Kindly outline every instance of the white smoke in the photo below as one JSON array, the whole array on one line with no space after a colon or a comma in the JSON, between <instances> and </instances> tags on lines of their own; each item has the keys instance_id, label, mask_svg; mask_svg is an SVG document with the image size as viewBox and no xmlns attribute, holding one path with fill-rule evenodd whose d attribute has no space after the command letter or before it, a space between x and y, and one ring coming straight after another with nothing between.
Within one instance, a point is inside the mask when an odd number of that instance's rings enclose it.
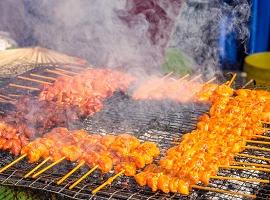
<instances>
[{"instance_id":1,"label":"white smoke","mask_svg":"<svg viewBox=\"0 0 270 200\"><path fill-rule=\"evenodd\" d=\"M245 49L249 37L248 22L250 14L250 6L247 0L242 0L230 1L234 3L229 4L222 0L186 0L183 4L179 15L175 25L175 30L171 38L169 46L172 48L176 48L188 55L197 63L197 68L205 72L205 74L213 74L219 71L220 63L220 54L225 49L220 49L218 45L221 34L221 22L225 20L228 15L232 18L226 23L225 32L225 36L230 33L234 32L238 41Z\"/></svg>"},{"instance_id":2,"label":"white smoke","mask_svg":"<svg viewBox=\"0 0 270 200\"><path fill-rule=\"evenodd\" d=\"M93 65L105 65L111 67L142 67L159 67L162 59L162 51L159 45L152 44L147 33L149 23L142 14L135 17L131 20L132 25L128 26L118 17L122 10L126 10L128 5L126 0L93 0L89 1L81 0L55 0L51 1L45 0L39 1L31 1L30 7L33 12L28 13L26 18L27 22L33 29L34 36L38 41L39 45L55 49L63 52L88 59Z\"/></svg>"}]
</instances>

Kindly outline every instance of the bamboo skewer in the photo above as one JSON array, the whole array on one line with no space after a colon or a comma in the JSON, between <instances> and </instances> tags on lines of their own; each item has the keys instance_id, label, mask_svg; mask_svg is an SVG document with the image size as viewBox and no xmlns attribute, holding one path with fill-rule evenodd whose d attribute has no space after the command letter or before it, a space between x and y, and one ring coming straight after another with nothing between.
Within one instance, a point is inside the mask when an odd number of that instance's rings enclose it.
<instances>
[{"instance_id":1,"label":"bamboo skewer","mask_svg":"<svg viewBox=\"0 0 270 200\"><path fill-rule=\"evenodd\" d=\"M235 80L237 76L237 74L235 72L229 83L228 84L228 85L230 88L232 84Z\"/></svg>"},{"instance_id":2,"label":"bamboo skewer","mask_svg":"<svg viewBox=\"0 0 270 200\"><path fill-rule=\"evenodd\" d=\"M21 155L19 158L18 158L13 161L7 165L0 169L0 173L4 172L6 170L15 164L23 159L28 155L26 154Z\"/></svg>"},{"instance_id":3,"label":"bamboo skewer","mask_svg":"<svg viewBox=\"0 0 270 200\"><path fill-rule=\"evenodd\" d=\"M56 79L56 78L45 76L37 74L31 73L30 76L32 76L45 79L55 81Z\"/></svg>"},{"instance_id":4,"label":"bamboo skewer","mask_svg":"<svg viewBox=\"0 0 270 200\"><path fill-rule=\"evenodd\" d=\"M266 136L256 135L253 137L257 138L266 139L270 139L270 137Z\"/></svg>"},{"instance_id":5,"label":"bamboo skewer","mask_svg":"<svg viewBox=\"0 0 270 200\"><path fill-rule=\"evenodd\" d=\"M171 72L166 75L161 78L164 79L165 79L172 75L174 72L173 71Z\"/></svg>"},{"instance_id":6,"label":"bamboo skewer","mask_svg":"<svg viewBox=\"0 0 270 200\"><path fill-rule=\"evenodd\" d=\"M270 169L264 168L249 167L235 166L219 166L219 168L228 169L235 169L248 170L261 171L266 172L270 172Z\"/></svg>"},{"instance_id":7,"label":"bamboo skewer","mask_svg":"<svg viewBox=\"0 0 270 200\"><path fill-rule=\"evenodd\" d=\"M186 74L186 75L177 80L177 81L181 82L182 81L190 76L190 74Z\"/></svg>"},{"instance_id":8,"label":"bamboo skewer","mask_svg":"<svg viewBox=\"0 0 270 200\"><path fill-rule=\"evenodd\" d=\"M82 166L85 164L85 161L80 162L75 168L74 168L70 171L58 181L57 182L58 186L59 185L63 182L76 171Z\"/></svg>"},{"instance_id":9,"label":"bamboo skewer","mask_svg":"<svg viewBox=\"0 0 270 200\"><path fill-rule=\"evenodd\" d=\"M189 80L188 82L192 82L197 80L198 79L203 75L201 74L198 75Z\"/></svg>"},{"instance_id":10,"label":"bamboo skewer","mask_svg":"<svg viewBox=\"0 0 270 200\"><path fill-rule=\"evenodd\" d=\"M5 99L1 98L0 97L0 102L3 103L7 103L14 104L14 101L9 101Z\"/></svg>"},{"instance_id":11,"label":"bamboo skewer","mask_svg":"<svg viewBox=\"0 0 270 200\"><path fill-rule=\"evenodd\" d=\"M70 191L72 189L82 181L86 178L94 171L98 168L98 165L95 166L86 173L76 181L69 187Z\"/></svg>"},{"instance_id":12,"label":"bamboo skewer","mask_svg":"<svg viewBox=\"0 0 270 200\"><path fill-rule=\"evenodd\" d=\"M255 163L245 162L235 162L237 161L233 162L233 165L240 165L253 166L263 168L270 168L270 165L262 164Z\"/></svg>"},{"instance_id":13,"label":"bamboo skewer","mask_svg":"<svg viewBox=\"0 0 270 200\"><path fill-rule=\"evenodd\" d=\"M92 191L92 194L95 194L103 188L109 184L110 184L117 178L123 174L124 174L125 170L123 170L121 171L112 177L109 178L109 179L99 186Z\"/></svg>"},{"instance_id":14,"label":"bamboo skewer","mask_svg":"<svg viewBox=\"0 0 270 200\"><path fill-rule=\"evenodd\" d=\"M232 177L220 176L213 176L209 177L212 179L227 180L233 180L245 182L253 182L266 183L270 183L270 181L268 180L261 179L245 178Z\"/></svg>"},{"instance_id":15,"label":"bamboo skewer","mask_svg":"<svg viewBox=\"0 0 270 200\"><path fill-rule=\"evenodd\" d=\"M196 189L203 190L214 192L227 194L232 195L241 196L250 198L255 199L256 197L256 195L254 195L242 193L231 191L218 189L216 188L206 187L195 185L194 185L191 187Z\"/></svg>"},{"instance_id":16,"label":"bamboo skewer","mask_svg":"<svg viewBox=\"0 0 270 200\"><path fill-rule=\"evenodd\" d=\"M1 97L8 100L15 101L16 99L11 98L11 97L0 94L0 98Z\"/></svg>"},{"instance_id":17,"label":"bamboo skewer","mask_svg":"<svg viewBox=\"0 0 270 200\"><path fill-rule=\"evenodd\" d=\"M243 89L247 87L249 85L254 82L254 79L252 79L248 81L242 88Z\"/></svg>"},{"instance_id":18,"label":"bamboo skewer","mask_svg":"<svg viewBox=\"0 0 270 200\"><path fill-rule=\"evenodd\" d=\"M80 73L75 72L61 69L59 68L55 68L56 70L62 72L71 74L75 75L79 75Z\"/></svg>"},{"instance_id":19,"label":"bamboo skewer","mask_svg":"<svg viewBox=\"0 0 270 200\"><path fill-rule=\"evenodd\" d=\"M63 157L59 159L49 165L36 173L31 177L34 178L35 178L49 169L61 162L66 158L64 157Z\"/></svg>"},{"instance_id":20,"label":"bamboo skewer","mask_svg":"<svg viewBox=\"0 0 270 200\"><path fill-rule=\"evenodd\" d=\"M255 146L244 146L245 149L250 149L264 151L270 151L270 149L268 148L259 147Z\"/></svg>"},{"instance_id":21,"label":"bamboo skewer","mask_svg":"<svg viewBox=\"0 0 270 200\"><path fill-rule=\"evenodd\" d=\"M260 141L250 140L246 140L246 142L251 143L257 144L261 144L270 145L270 142ZM270 139L270 138L269 137L269 139Z\"/></svg>"},{"instance_id":22,"label":"bamboo skewer","mask_svg":"<svg viewBox=\"0 0 270 200\"><path fill-rule=\"evenodd\" d=\"M213 77L213 78L204 83L204 85L211 83L216 80L216 77Z\"/></svg>"},{"instance_id":23,"label":"bamboo skewer","mask_svg":"<svg viewBox=\"0 0 270 200\"><path fill-rule=\"evenodd\" d=\"M25 80L35 82L43 84L47 84L51 85L52 83L45 81L34 79L26 77L20 76L17 77L23 80Z\"/></svg>"},{"instance_id":24,"label":"bamboo skewer","mask_svg":"<svg viewBox=\"0 0 270 200\"><path fill-rule=\"evenodd\" d=\"M54 74L63 76L72 77L72 76L66 74L55 70L52 70L46 69L46 72L53 73Z\"/></svg>"},{"instance_id":25,"label":"bamboo skewer","mask_svg":"<svg viewBox=\"0 0 270 200\"><path fill-rule=\"evenodd\" d=\"M245 154L238 154L237 156L243 157L256 159L259 160L269 161L270 163L270 158L260 157L261 156L256 156Z\"/></svg>"},{"instance_id":26,"label":"bamboo skewer","mask_svg":"<svg viewBox=\"0 0 270 200\"><path fill-rule=\"evenodd\" d=\"M7 94L8 96L13 97L21 97L23 95L15 94Z\"/></svg>"},{"instance_id":27,"label":"bamboo skewer","mask_svg":"<svg viewBox=\"0 0 270 200\"><path fill-rule=\"evenodd\" d=\"M49 156L48 158L47 158L44 160L38 165L25 175L24 178L27 178L28 177L36 171L51 159Z\"/></svg>"},{"instance_id":28,"label":"bamboo skewer","mask_svg":"<svg viewBox=\"0 0 270 200\"><path fill-rule=\"evenodd\" d=\"M10 82L9 86L17 88L29 90L36 91L40 91L40 89L38 88L27 86L19 85L11 83Z\"/></svg>"}]
</instances>

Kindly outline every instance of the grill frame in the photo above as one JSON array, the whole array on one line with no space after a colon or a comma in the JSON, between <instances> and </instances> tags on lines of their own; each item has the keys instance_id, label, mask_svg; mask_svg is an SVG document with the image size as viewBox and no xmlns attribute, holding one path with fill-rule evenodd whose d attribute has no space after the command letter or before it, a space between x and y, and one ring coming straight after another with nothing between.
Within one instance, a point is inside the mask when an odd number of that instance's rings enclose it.
<instances>
[{"instance_id":1,"label":"grill frame","mask_svg":"<svg viewBox=\"0 0 270 200\"><path fill-rule=\"evenodd\" d=\"M65 171L59 167L54 168L51 174L46 173L35 180L27 179L22 179L22 175L34 167L36 165L30 165L25 162L21 163L16 168L14 167L0 174L0 184L14 187L19 187L30 188L35 190L51 192L56 194L61 198L86 199L165 199L215 199L219 198L230 199L245 199L245 198L210 192L195 190L187 197L182 196L178 194L163 194L159 192L153 193L147 188L141 188L137 186L131 178L121 177L110 187L105 188L95 196L91 195L91 190L108 178L110 174L102 176L97 172L85 181L89 183L83 185L83 187L76 187L74 191L67 190L68 183L64 187L55 185L56 180L60 178L64 173L71 169L71 165L66 163L64 166ZM188 117L171 113L164 117L160 117L161 113L156 111L150 115L146 116L141 113L134 113L130 116L135 124L139 118L144 120L145 124L138 127L133 127L128 131L115 122L111 122L117 124L113 130L106 130L108 123L99 124L98 127L89 126L87 123L83 123L86 130L103 134L113 132L129 132L143 141L149 141L158 142L163 151L174 145L174 139L179 137L186 132L191 131L195 126L198 116L207 111L206 107L198 112L198 107L207 105L199 105L193 104L191 105L180 105L180 109L173 112L180 112L181 110L189 114ZM114 105L120 100L125 101L124 107L129 106L133 109L137 102L130 99L123 93L116 93L113 97L105 101L104 109L89 119L85 119L95 124L97 119L104 118L108 120L113 114L117 113L117 109L123 109ZM257 199L266 199L270 197L269 184L263 184L263 188L255 184L250 184L252 188L252 195L256 189L260 190ZM34 72L38 72L39 74L48 75L48 73L39 69L53 69L61 65L53 64L46 66L40 66L22 75L26 76ZM0 152L0 157L5 159L0 161L0 167L12 161L14 157L7 153ZM10 91L8 84L12 82L17 84L18 78L16 77L11 79L7 79L1 87L0 92L5 92ZM154 102L156 106L162 108L174 105L174 102L166 101ZM229 189L224 187L226 181L212 181L212 186L222 189ZM245 149L244 153L252 153L252 155L264 156L270 158L266 153L258 152ZM252 173L246 171L244 178L257 178L263 173L259 173L252 177ZM153 102L145 101L147 102L139 102L140 106L144 106L150 109ZM158 130L153 129L165 121L170 122ZM225 175L232 174L231 171L238 171L236 170L228 170L230 173L222 171L219 175ZM248 86L252 89L269 89L258 86ZM239 191L246 184L243 183L234 190ZM36 95L37 92L29 92L27 91L22 94ZM263 179L270 179L270 174L263 175ZM110 116L109 109L116 107L112 114ZM2 109L11 109L8 105L4 105ZM38 86L38 84L32 83L27 83L31 86ZM253 159L243 159L246 161L256 161ZM69 183L76 179L73 175L73 179L69 179ZM265 164L267 162L257 161L257 163ZM87 170L84 168L79 175ZM117 114L114 118L119 121ZM130 186L125 186L126 181ZM101 115L96 119L96 115ZM157 133L155 138L153 133ZM154 123L159 121L158 125Z\"/></svg>"}]
</instances>

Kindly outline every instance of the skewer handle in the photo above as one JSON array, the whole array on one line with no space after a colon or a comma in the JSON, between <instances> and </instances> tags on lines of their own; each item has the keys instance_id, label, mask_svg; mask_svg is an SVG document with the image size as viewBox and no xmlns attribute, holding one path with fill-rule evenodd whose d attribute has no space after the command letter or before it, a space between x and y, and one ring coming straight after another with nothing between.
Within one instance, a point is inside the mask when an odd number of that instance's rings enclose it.
<instances>
[{"instance_id":1,"label":"skewer handle","mask_svg":"<svg viewBox=\"0 0 270 200\"><path fill-rule=\"evenodd\" d=\"M111 177L105 182L92 191L92 194L96 194L96 193L107 185L110 184L117 178L123 174L124 174L125 170L123 170L121 171L112 177Z\"/></svg>"},{"instance_id":2,"label":"skewer handle","mask_svg":"<svg viewBox=\"0 0 270 200\"><path fill-rule=\"evenodd\" d=\"M23 159L27 156L27 154L23 154L23 155L16 159L12 162L4 167L0 169L0 173L4 172L6 170L15 164Z\"/></svg>"},{"instance_id":3,"label":"skewer handle","mask_svg":"<svg viewBox=\"0 0 270 200\"><path fill-rule=\"evenodd\" d=\"M30 176L32 174L42 166L48 161L52 158L49 157L47 158L42 162L34 168L23 177L26 178Z\"/></svg>"},{"instance_id":4,"label":"skewer handle","mask_svg":"<svg viewBox=\"0 0 270 200\"><path fill-rule=\"evenodd\" d=\"M63 157L58 160L52 163L38 172L31 177L34 178L35 178L46 171L51 168L57 164L61 162L66 158L64 157Z\"/></svg>"},{"instance_id":5,"label":"skewer handle","mask_svg":"<svg viewBox=\"0 0 270 200\"><path fill-rule=\"evenodd\" d=\"M86 176L89 176L92 172L98 168L98 165L95 166L85 174L81 177L69 187L70 191L72 189L82 181L86 178L88 177Z\"/></svg>"},{"instance_id":6,"label":"skewer handle","mask_svg":"<svg viewBox=\"0 0 270 200\"><path fill-rule=\"evenodd\" d=\"M75 168L74 168L64 176L57 182L57 185L59 185L63 182L76 171L82 166L85 164L85 161L80 162Z\"/></svg>"}]
</instances>

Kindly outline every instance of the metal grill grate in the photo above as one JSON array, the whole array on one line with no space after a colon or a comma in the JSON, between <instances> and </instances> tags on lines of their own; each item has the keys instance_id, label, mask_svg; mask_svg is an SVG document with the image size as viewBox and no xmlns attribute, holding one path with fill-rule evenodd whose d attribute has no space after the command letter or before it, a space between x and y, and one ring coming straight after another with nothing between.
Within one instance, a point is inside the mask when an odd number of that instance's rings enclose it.
<instances>
[{"instance_id":1,"label":"metal grill grate","mask_svg":"<svg viewBox=\"0 0 270 200\"><path fill-rule=\"evenodd\" d=\"M95 115L84 120L82 129L83 128L90 132L103 134L110 133L116 134L120 132L130 132L141 140L157 142L163 151L174 145L175 139L179 139L180 135L194 129L197 119L202 113L208 110L209 105L189 104L178 104L169 100L163 101L134 101L128 98L128 96L122 93L117 93L111 98L106 100L103 110ZM88 168L82 168L66 181L64 185L59 186L54 183L75 165L67 162L55 167L36 179L23 179L22 176L35 166L24 161L4 172L0 174L0 184L13 186L30 188L42 191L46 191L58 194L60 198L87 199L202 199L244 199L246 198L223 194L198 190L194 189L189 196L182 196L178 194L164 194L159 192L155 193L151 192L149 188L145 187L139 187L132 178L122 177L118 179L109 187L102 190L95 196L91 196L91 190L99 185L112 174L107 174L103 175L98 172L96 172L72 190L68 189L69 184L76 180L82 174L86 172ZM236 181L231 181L211 180L210 185L216 188L257 195L257 199L265 200L270 198L270 184L265 184L251 183ZM249 178L257 178L270 179L269 173L241 170L220 170L219 175ZM8 86L9 83L21 83L19 81L25 85L25 81L14 78L6 81L2 83L2 91L7 92L25 94L30 93L27 91L17 90ZM7 164L13 160L13 156L4 152L0 152L0 166ZM270 155L261 151L256 151L246 150L244 153L270 158ZM266 162L248 158L240 158L239 156L238 161L253 162L267 164ZM48 75L48 73L40 70L45 68L40 67L24 74L37 73L44 75ZM27 82L29 86L36 86L33 83ZM45 66L51 69L59 66ZM12 109L6 105L2 109Z\"/></svg>"}]
</instances>

